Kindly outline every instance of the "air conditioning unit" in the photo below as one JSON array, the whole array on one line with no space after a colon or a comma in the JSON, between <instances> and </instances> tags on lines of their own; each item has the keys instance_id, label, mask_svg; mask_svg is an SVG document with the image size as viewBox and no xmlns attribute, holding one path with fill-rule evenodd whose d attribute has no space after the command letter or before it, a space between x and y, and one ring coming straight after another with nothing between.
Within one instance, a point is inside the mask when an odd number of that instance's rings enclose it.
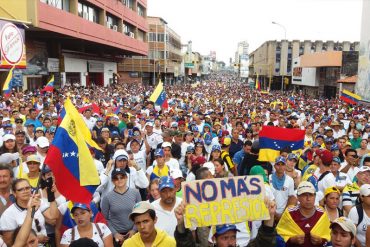
<instances>
[{"instance_id":1,"label":"air conditioning unit","mask_svg":"<svg viewBox=\"0 0 370 247\"><path fill-rule=\"evenodd\" d=\"M88 13L87 12L83 12L83 17L84 19L88 19Z\"/></svg>"},{"instance_id":2,"label":"air conditioning unit","mask_svg":"<svg viewBox=\"0 0 370 247\"><path fill-rule=\"evenodd\" d=\"M135 36L133 32L129 32L129 34L131 38L135 38Z\"/></svg>"},{"instance_id":3,"label":"air conditioning unit","mask_svg":"<svg viewBox=\"0 0 370 247\"><path fill-rule=\"evenodd\" d=\"M113 25L113 30L116 31L118 30L118 26L117 25Z\"/></svg>"},{"instance_id":4,"label":"air conditioning unit","mask_svg":"<svg viewBox=\"0 0 370 247\"><path fill-rule=\"evenodd\" d=\"M110 29L111 28L111 24L112 23L108 22L106 23L106 27Z\"/></svg>"}]
</instances>

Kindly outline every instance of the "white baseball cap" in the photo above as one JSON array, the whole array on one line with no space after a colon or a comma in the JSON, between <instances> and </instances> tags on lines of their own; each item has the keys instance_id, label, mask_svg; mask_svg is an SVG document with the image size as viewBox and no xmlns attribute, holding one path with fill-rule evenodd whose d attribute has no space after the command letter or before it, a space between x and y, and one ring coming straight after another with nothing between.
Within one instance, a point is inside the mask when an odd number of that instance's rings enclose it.
<instances>
[{"instance_id":1,"label":"white baseball cap","mask_svg":"<svg viewBox=\"0 0 370 247\"><path fill-rule=\"evenodd\" d=\"M40 148L44 148L49 146L49 142L47 138L43 136L39 137L38 138L36 141L36 143Z\"/></svg>"},{"instance_id":2,"label":"white baseball cap","mask_svg":"<svg viewBox=\"0 0 370 247\"><path fill-rule=\"evenodd\" d=\"M170 142L163 142L161 146L162 148L166 148L167 147L172 148L172 146Z\"/></svg>"},{"instance_id":3,"label":"white baseball cap","mask_svg":"<svg viewBox=\"0 0 370 247\"><path fill-rule=\"evenodd\" d=\"M340 217L336 219L331 223L330 228L334 227L333 226L333 225L338 224L343 230L347 232L351 232L355 237L356 235L357 230L355 224L349 219L345 217Z\"/></svg>"},{"instance_id":4,"label":"white baseball cap","mask_svg":"<svg viewBox=\"0 0 370 247\"><path fill-rule=\"evenodd\" d=\"M177 169L173 169L172 171L171 169L170 175L173 179L182 178L184 178L182 173L181 170Z\"/></svg>"},{"instance_id":5,"label":"white baseball cap","mask_svg":"<svg viewBox=\"0 0 370 247\"><path fill-rule=\"evenodd\" d=\"M298 186L297 190L297 194L298 196L305 193L315 194L316 192L316 191L312 183L307 181L305 181L301 182Z\"/></svg>"},{"instance_id":6,"label":"white baseball cap","mask_svg":"<svg viewBox=\"0 0 370 247\"><path fill-rule=\"evenodd\" d=\"M370 186L369 184L365 184L361 186L360 189L360 195L363 196L369 196L370 194Z\"/></svg>"},{"instance_id":7,"label":"white baseball cap","mask_svg":"<svg viewBox=\"0 0 370 247\"><path fill-rule=\"evenodd\" d=\"M3 142L5 142L9 140L15 140L15 136L12 134L5 134L3 137Z\"/></svg>"},{"instance_id":8,"label":"white baseball cap","mask_svg":"<svg viewBox=\"0 0 370 247\"><path fill-rule=\"evenodd\" d=\"M215 173L215 168L213 163L211 162L207 162L203 164L203 167L209 168L208 169L211 173L213 177Z\"/></svg>"}]
</instances>

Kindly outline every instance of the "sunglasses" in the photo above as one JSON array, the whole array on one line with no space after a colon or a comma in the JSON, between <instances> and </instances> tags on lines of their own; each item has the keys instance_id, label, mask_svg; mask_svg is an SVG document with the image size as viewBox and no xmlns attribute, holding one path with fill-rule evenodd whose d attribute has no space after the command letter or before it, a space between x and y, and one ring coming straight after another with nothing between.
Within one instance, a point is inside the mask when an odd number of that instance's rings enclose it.
<instances>
[{"instance_id":1,"label":"sunglasses","mask_svg":"<svg viewBox=\"0 0 370 247\"><path fill-rule=\"evenodd\" d=\"M22 124L24 122L20 121L16 121L15 123L18 124Z\"/></svg>"},{"instance_id":2,"label":"sunglasses","mask_svg":"<svg viewBox=\"0 0 370 247\"><path fill-rule=\"evenodd\" d=\"M31 189L31 187L29 186L27 186L22 188L16 189L17 192L21 192L30 191Z\"/></svg>"},{"instance_id":3,"label":"sunglasses","mask_svg":"<svg viewBox=\"0 0 370 247\"><path fill-rule=\"evenodd\" d=\"M116 176L111 179L115 181L119 180L123 180L127 178L127 176L122 176L124 175L120 176Z\"/></svg>"}]
</instances>

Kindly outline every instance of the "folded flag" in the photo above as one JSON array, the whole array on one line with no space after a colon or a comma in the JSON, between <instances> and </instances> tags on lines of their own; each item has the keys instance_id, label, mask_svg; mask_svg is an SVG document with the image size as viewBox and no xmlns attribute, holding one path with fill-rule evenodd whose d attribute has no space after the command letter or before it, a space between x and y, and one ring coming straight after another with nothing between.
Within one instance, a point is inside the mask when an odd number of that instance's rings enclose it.
<instances>
[{"instance_id":1,"label":"folded flag","mask_svg":"<svg viewBox=\"0 0 370 247\"><path fill-rule=\"evenodd\" d=\"M356 104L361 100L362 100L361 96L358 95L347 90L343 90L341 93L340 99L349 104Z\"/></svg>"},{"instance_id":2,"label":"folded flag","mask_svg":"<svg viewBox=\"0 0 370 247\"><path fill-rule=\"evenodd\" d=\"M54 88L54 75L52 75L45 87L40 91L44 92L53 92Z\"/></svg>"},{"instance_id":3,"label":"folded flag","mask_svg":"<svg viewBox=\"0 0 370 247\"><path fill-rule=\"evenodd\" d=\"M280 155L280 151L284 148L289 147L292 151L296 151L302 149L304 145L305 130L284 128L269 126L263 126L261 131L259 133L259 142L260 148L259 157L258 161L267 161L274 162L276 158Z\"/></svg>"},{"instance_id":4,"label":"folded flag","mask_svg":"<svg viewBox=\"0 0 370 247\"><path fill-rule=\"evenodd\" d=\"M12 83L11 83L13 79L13 75L14 67L12 67L9 71L5 81L3 85L3 93L6 98L10 97L12 89Z\"/></svg>"},{"instance_id":5,"label":"folded flag","mask_svg":"<svg viewBox=\"0 0 370 247\"><path fill-rule=\"evenodd\" d=\"M91 202L93 194L100 182L97 170L93 159L86 143L90 144L91 142L85 132L89 131L81 116L73 105L68 97L64 104L65 115L60 125L57 130L54 138L51 144L45 160L45 164L49 165L54 174L57 188L66 198L75 202L79 202L88 204ZM94 142L96 147L98 145Z\"/></svg>"},{"instance_id":6,"label":"folded flag","mask_svg":"<svg viewBox=\"0 0 370 247\"><path fill-rule=\"evenodd\" d=\"M168 108L168 103L166 97L166 93L165 93L162 81L159 81L158 85L157 86L150 97L149 100L153 102L158 105L165 107L163 108Z\"/></svg>"}]
</instances>

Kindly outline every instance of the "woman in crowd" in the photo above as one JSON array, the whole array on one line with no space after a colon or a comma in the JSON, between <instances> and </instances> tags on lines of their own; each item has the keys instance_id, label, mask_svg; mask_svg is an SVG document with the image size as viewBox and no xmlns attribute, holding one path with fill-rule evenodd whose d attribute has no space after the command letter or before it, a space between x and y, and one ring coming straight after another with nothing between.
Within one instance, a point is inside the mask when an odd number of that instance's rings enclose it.
<instances>
[{"instance_id":1,"label":"woman in crowd","mask_svg":"<svg viewBox=\"0 0 370 247\"><path fill-rule=\"evenodd\" d=\"M65 231L62 237L60 244L61 247L68 247L73 242L81 238L88 238L93 240L97 243L99 247L113 247L113 243L112 234L108 227L103 223L91 223L92 213L88 205L80 203L75 203L72 208L71 212L77 225Z\"/></svg>"},{"instance_id":2,"label":"woman in crowd","mask_svg":"<svg viewBox=\"0 0 370 247\"><path fill-rule=\"evenodd\" d=\"M326 211L331 222L332 222L339 217L343 216L343 211L339 208L340 200L341 193L339 189L333 186L334 187L328 187L325 191L323 202L324 207Z\"/></svg>"},{"instance_id":3,"label":"woman in crowd","mask_svg":"<svg viewBox=\"0 0 370 247\"><path fill-rule=\"evenodd\" d=\"M148 190L149 194L149 202L152 202L160 198L159 189L159 178L157 178L150 181Z\"/></svg>"},{"instance_id":4,"label":"woman in crowd","mask_svg":"<svg viewBox=\"0 0 370 247\"><path fill-rule=\"evenodd\" d=\"M12 185L12 189L16 198L16 202L6 209L0 219L0 230L3 231L3 236L4 240L8 246L11 246L14 232L17 228L22 225L26 217L27 211L27 205L32 195L30 183L25 179L16 179ZM58 212L57 207L55 201L50 201L50 207L43 211L39 209L35 211L34 219L34 223L32 224L32 228L37 234L38 241L41 243L48 243L49 239L46 232L45 223L47 222L53 225L55 225L56 218L58 217Z\"/></svg>"},{"instance_id":5,"label":"woman in crowd","mask_svg":"<svg viewBox=\"0 0 370 247\"><path fill-rule=\"evenodd\" d=\"M213 159L213 163L215 168L215 178L233 177L233 174L225 169L225 164L223 160L224 159L218 158L214 160Z\"/></svg>"},{"instance_id":6,"label":"woman in crowd","mask_svg":"<svg viewBox=\"0 0 370 247\"><path fill-rule=\"evenodd\" d=\"M119 247L123 244L124 240L134 235L135 233L133 222L129 220L128 216L131 212L133 207L137 202L141 201L141 196L138 190L134 188L129 188L127 183L128 177L125 169L121 168L115 168L112 172L112 180L114 184L114 189L104 196L102 202L101 208L102 212L108 223L109 228L113 234L114 244L115 247Z\"/></svg>"}]
</instances>

